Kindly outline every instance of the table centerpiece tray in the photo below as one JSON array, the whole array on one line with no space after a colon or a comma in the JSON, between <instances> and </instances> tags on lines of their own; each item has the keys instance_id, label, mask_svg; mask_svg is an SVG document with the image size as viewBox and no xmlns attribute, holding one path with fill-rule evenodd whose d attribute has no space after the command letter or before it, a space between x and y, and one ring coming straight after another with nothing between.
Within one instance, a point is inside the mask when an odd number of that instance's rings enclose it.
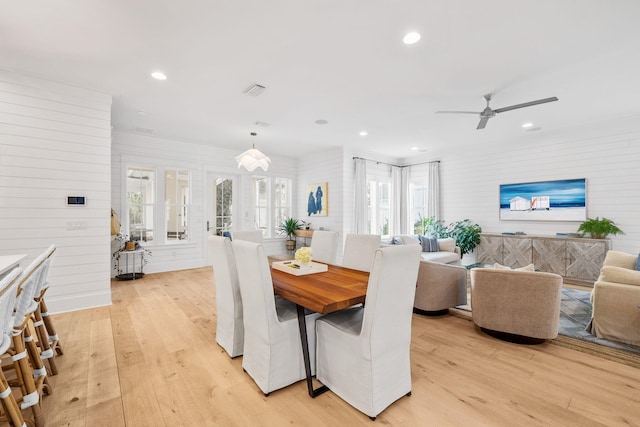
<instances>
[{"instance_id":1,"label":"table centerpiece tray","mask_svg":"<svg viewBox=\"0 0 640 427\"><path fill-rule=\"evenodd\" d=\"M271 264L272 268L297 276L319 273L328 271L328 266L325 264L313 262L313 261L306 264L293 260L288 260L286 261L276 261Z\"/></svg>"}]
</instances>

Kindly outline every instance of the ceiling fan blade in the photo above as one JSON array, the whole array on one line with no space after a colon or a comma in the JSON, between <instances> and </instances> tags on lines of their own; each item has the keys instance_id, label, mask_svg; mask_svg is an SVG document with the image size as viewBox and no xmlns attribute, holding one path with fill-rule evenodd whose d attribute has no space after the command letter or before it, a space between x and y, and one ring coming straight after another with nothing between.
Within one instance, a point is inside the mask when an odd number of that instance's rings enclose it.
<instances>
[{"instance_id":1,"label":"ceiling fan blade","mask_svg":"<svg viewBox=\"0 0 640 427\"><path fill-rule=\"evenodd\" d=\"M439 114L475 114L477 115L482 113L480 112L462 111L437 111L434 113Z\"/></svg>"},{"instance_id":2,"label":"ceiling fan blade","mask_svg":"<svg viewBox=\"0 0 640 427\"><path fill-rule=\"evenodd\" d=\"M492 110L496 113L500 113L516 109L528 107L540 104L551 102L558 101L558 97L552 97L529 102L514 105L500 108Z\"/></svg>"},{"instance_id":3,"label":"ceiling fan blade","mask_svg":"<svg viewBox=\"0 0 640 427\"><path fill-rule=\"evenodd\" d=\"M490 117L481 117L480 121L477 127L477 130L483 129L485 128L488 121Z\"/></svg>"}]
</instances>

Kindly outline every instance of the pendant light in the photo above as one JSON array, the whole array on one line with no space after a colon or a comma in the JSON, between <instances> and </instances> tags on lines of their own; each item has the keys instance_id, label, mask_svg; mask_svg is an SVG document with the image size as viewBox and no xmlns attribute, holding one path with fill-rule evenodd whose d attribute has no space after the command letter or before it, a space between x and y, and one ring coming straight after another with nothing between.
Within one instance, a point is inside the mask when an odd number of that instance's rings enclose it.
<instances>
[{"instance_id":1,"label":"pendant light","mask_svg":"<svg viewBox=\"0 0 640 427\"><path fill-rule=\"evenodd\" d=\"M270 158L265 155L261 152L255 148L255 144L252 148L246 151L235 157L239 168L243 167L250 172L254 171L258 167L262 168L265 171L267 171L271 162ZM258 134L254 132L251 132L250 135L255 136Z\"/></svg>"}]
</instances>

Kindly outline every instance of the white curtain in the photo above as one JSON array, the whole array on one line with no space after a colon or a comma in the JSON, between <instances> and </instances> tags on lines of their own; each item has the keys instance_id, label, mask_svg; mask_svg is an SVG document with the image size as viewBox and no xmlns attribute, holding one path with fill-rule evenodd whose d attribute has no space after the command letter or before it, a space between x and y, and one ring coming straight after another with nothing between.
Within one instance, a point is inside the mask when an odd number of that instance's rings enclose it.
<instances>
[{"instance_id":1,"label":"white curtain","mask_svg":"<svg viewBox=\"0 0 640 427\"><path fill-rule=\"evenodd\" d=\"M392 186L391 217L391 226L390 235L404 234L408 233L409 213L409 172L408 167L404 167L392 166L391 171Z\"/></svg>"},{"instance_id":2,"label":"white curtain","mask_svg":"<svg viewBox=\"0 0 640 427\"><path fill-rule=\"evenodd\" d=\"M427 208L426 217L434 216L436 220L440 220L440 181L439 177L440 173L439 170L440 162L431 162L429 166Z\"/></svg>"},{"instance_id":3,"label":"white curtain","mask_svg":"<svg viewBox=\"0 0 640 427\"><path fill-rule=\"evenodd\" d=\"M369 233L368 226L368 215L367 192L367 184L366 159L355 158L354 161L355 166L354 189L354 225L353 229L355 233Z\"/></svg>"}]
</instances>

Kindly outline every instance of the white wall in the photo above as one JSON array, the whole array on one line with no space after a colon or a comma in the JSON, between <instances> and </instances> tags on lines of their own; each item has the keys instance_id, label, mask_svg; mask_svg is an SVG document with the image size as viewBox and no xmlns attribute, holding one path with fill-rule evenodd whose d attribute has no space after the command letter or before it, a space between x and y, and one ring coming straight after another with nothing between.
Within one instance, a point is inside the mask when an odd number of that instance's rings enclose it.
<instances>
[{"instance_id":1,"label":"white wall","mask_svg":"<svg viewBox=\"0 0 640 427\"><path fill-rule=\"evenodd\" d=\"M109 235L111 121L110 116L111 97L105 94L0 70L0 255L27 253L23 268L54 242L57 248L49 275L50 287L47 293L47 301L51 313L111 304ZM87 206L66 206L66 197L71 195L86 196Z\"/></svg>"},{"instance_id":2,"label":"white wall","mask_svg":"<svg viewBox=\"0 0 640 427\"><path fill-rule=\"evenodd\" d=\"M245 147L234 150L223 149L201 144L152 137L122 132L114 132L112 152L112 205L124 221L124 206L125 174L127 165L158 167L176 167L191 170L192 186L192 202L190 218L191 230L191 239L187 242L163 243L160 235L148 248L153 252L143 272L151 273L201 267L207 264L206 228L207 214L207 177L209 172L229 176L235 176L237 180L239 200L234 201L234 209L237 209L240 229L249 229L253 228L251 175L290 178L296 184L297 161L290 158L269 155L272 161L269 171L265 173L260 169L250 173L243 169L237 169L235 158ZM268 254L285 253L284 237L265 240L265 249Z\"/></svg>"},{"instance_id":3,"label":"white wall","mask_svg":"<svg viewBox=\"0 0 640 427\"><path fill-rule=\"evenodd\" d=\"M612 123L602 123L578 130L567 131L555 137L524 137L507 145L481 146L439 153L433 160L441 160L442 216L446 223L467 218L481 225L483 232L521 231L533 235L554 235L559 232L576 232L580 222L502 221L498 220L499 184L578 178L587 178L587 216L592 217L606 217L612 219L627 234L610 237L613 249L634 253L640 252L640 166L640 126L636 118Z\"/></svg>"}]
</instances>

